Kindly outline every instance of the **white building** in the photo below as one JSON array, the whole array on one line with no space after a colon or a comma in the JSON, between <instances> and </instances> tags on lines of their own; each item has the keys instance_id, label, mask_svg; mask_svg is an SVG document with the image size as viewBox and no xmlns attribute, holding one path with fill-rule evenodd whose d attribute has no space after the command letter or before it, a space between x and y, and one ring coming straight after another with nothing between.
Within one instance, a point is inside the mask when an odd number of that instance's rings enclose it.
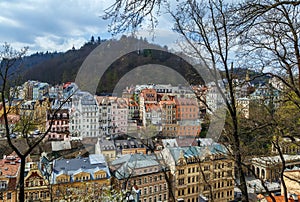
<instances>
[{"instance_id":1,"label":"white building","mask_svg":"<svg viewBox=\"0 0 300 202\"><path fill-rule=\"evenodd\" d=\"M206 103L208 107L209 108L208 113L211 113L210 114L223 107L225 102L220 91L219 90L217 86L214 82L212 82L207 84L207 88L208 88L206 96ZM225 85L221 82L223 81L219 81L219 84L217 84L221 87L223 87Z\"/></svg>"},{"instance_id":2,"label":"white building","mask_svg":"<svg viewBox=\"0 0 300 202\"><path fill-rule=\"evenodd\" d=\"M72 137L72 139L81 139L84 137L98 137L99 135L99 118L98 107L96 101L90 93L81 91L77 93L72 97L72 107L70 111L70 130Z\"/></svg>"}]
</instances>

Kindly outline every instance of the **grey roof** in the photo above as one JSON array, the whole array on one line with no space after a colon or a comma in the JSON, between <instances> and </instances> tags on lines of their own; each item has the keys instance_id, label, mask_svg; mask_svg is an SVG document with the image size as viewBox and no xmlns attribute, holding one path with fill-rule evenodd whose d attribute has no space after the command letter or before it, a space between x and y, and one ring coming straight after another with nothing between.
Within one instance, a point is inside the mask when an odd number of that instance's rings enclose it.
<instances>
[{"instance_id":1,"label":"grey roof","mask_svg":"<svg viewBox=\"0 0 300 202\"><path fill-rule=\"evenodd\" d=\"M176 139L162 139L163 146L166 147L178 147L178 145Z\"/></svg>"},{"instance_id":2,"label":"grey roof","mask_svg":"<svg viewBox=\"0 0 300 202\"><path fill-rule=\"evenodd\" d=\"M106 151L115 150L116 147L115 146L113 141L112 140L108 140L104 138L102 139L98 141L100 142L98 142L100 146L101 151Z\"/></svg>"},{"instance_id":3,"label":"grey roof","mask_svg":"<svg viewBox=\"0 0 300 202\"><path fill-rule=\"evenodd\" d=\"M98 172L96 171L102 170L106 172L107 174L107 178L111 177L110 176L110 172L104 157L102 154L93 154L88 157L80 158L55 160L54 162L52 175L52 179L51 181L53 185L55 182L56 177L62 174L65 174L70 175L71 181L71 182L74 181L73 176L74 175L81 172L86 172L91 174L90 176L92 180L93 178L93 173Z\"/></svg>"},{"instance_id":4,"label":"grey roof","mask_svg":"<svg viewBox=\"0 0 300 202\"><path fill-rule=\"evenodd\" d=\"M138 154L126 154L128 155L124 155L117 159L111 162L111 165L114 166L119 167L115 170L114 174L116 178L121 179L125 178L131 175L133 176L137 175L155 173L153 172L157 172L160 170L151 169L151 168L155 167L156 168L161 168L160 161L161 159L153 154L152 155ZM134 172L138 169L142 169L140 168L145 168L142 173L140 172ZM146 169L146 168L150 168L150 169Z\"/></svg>"},{"instance_id":5,"label":"grey roof","mask_svg":"<svg viewBox=\"0 0 300 202\"><path fill-rule=\"evenodd\" d=\"M185 158L194 157L200 157L206 154L206 151L208 151L212 154L226 154L227 152L226 148L222 145L217 143L213 143L213 144L206 146L200 146L202 147L197 146L183 147L178 147L168 148L172 156L175 161L178 161L179 158L182 151Z\"/></svg>"}]
</instances>

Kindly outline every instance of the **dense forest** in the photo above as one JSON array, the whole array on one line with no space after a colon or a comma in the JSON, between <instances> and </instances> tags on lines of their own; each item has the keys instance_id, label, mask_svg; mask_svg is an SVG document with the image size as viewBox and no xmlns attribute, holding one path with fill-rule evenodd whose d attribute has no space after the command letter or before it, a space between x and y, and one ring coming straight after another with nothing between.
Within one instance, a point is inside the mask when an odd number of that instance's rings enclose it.
<instances>
[{"instance_id":1,"label":"dense forest","mask_svg":"<svg viewBox=\"0 0 300 202\"><path fill-rule=\"evenodd\" d=\"M167 47L163 47L164 51L152 50L143 50L130 53L120 58L111 65L100 80L97 90L97 94L106 93L112 93L119 81L121 86L140 83L141 80L145 83L161 83L177 85L178 84L203 84L203 80L200 75L196 73L190 65L175 55L169 53ZM96 41L92 38L90 41L86 43L80 48L76 50L74 48L63 53L52 52L40 53L36 53L23 58L23 72L20 81L23 82L27 80L36 80L46 82L52 84L59 84L75 80L78 71L87 56L99 45L106 40L100 40L100 38ZM237 78L245 78L246 72L246 68L236 68L235 73ZM130 84L128 81L121 80L124 75L133 69L137 67L130 77ZM258 78L254 83L264 82L265 78ZM146 68L140 68L141 65L151 64L153 66ZM249 73L251 77L258 74L251 70ZM164 68L166 67L173 67L171 68ZM162 47L156 46L161 49Z\"/></svg>"}]
</instances>

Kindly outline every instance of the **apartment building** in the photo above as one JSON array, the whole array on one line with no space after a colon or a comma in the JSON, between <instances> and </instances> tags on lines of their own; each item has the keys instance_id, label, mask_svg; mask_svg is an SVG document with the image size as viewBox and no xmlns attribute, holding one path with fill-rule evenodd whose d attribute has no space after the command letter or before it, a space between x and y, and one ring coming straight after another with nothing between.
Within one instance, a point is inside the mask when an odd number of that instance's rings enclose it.
<instances>
[{"instance_id":1,"label":"apartment building","mask_svg":"<svg viewBox=\"0 0 300 202\"><path fill-rule=\"evenodd\" d=\"M110 185L110 172L108 167L104 156L100 154L92 154L87 157L76 158L55 160L53 164L53 171L51 176L52 192L52 196L54 201L68 200L71 201L88 201L99 200L102 194L102 190Z\"/></svg>"},{"instance_id":2,"label":"apartment building","mask_svg":"<svg viewBox=\"0 0 300 202\"><path fill-rule=\"evenodd\" d=\"M71 108L69 113L70 119L70 124L69 129L71 133L73 138L81 139L85 137L98 137L99 135L99 122L98 107L96 101L90 93L81 91L77 93L72 97L72 108Z\"/></svg>"},{"instance_id":3,"label":"apartment building","mask_svg":"<svg viewBox=\"0 0 300 202\"><path fill-rule=\"evenodd\" d=\"M171 175L173 175L173 181L172 190L175 196L176 200L181 200L189 202L198 202L201 198L209 201L213 198L216 201L229 201L234 199L234 162L226 157L226 149L219 144L215 143L209 145L200 147L196 146L184 147L168 147L163 149L162 154L164 160L170 168Z\"/></svg>"},{"instance_id":4,"label":"apartment building","mask_svg":"<svg viewBox=\"0 0 300 202\"><path fill-rule=\"evenodd\" d=\"M169 191L168 180L171 180L171 176L169 175L169 171L164 167L162 165L159 157L154 155L136 154L128 154L121 156L112 162L110 167L112 171L113 179L113 184L114 188L118 190L122 190L133 196L136 201L149 202L159 202L157 201L167 202L169 198Z\"/></svg>"}]
</instances>

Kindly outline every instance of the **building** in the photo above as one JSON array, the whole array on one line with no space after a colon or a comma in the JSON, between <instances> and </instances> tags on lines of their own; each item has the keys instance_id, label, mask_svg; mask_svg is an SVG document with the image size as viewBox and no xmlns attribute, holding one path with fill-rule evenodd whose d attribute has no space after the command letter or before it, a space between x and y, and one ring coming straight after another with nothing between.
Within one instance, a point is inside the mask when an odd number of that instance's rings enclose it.
<instances>
[{"instance_id":1,"label":"building","mask_svg":"<svg viewBox=\"0 0 300 202\"><path fill-rule=\"evenodd\" d=\"M117 134L126 134L128 129L128 102L125 98L121 98L104 96L97 96L96 98L99 110L99 122L100 136L105 136L109 137L114 136Z\"/></svg>"},{"instance_id":2,"label":"building","mask_svg":"<svg viewBox=\"0 0 300 202\"><path fill-rule=\"evenodd\" d=\"M145 144L144 144L140 141L136 139L130 138L126 139L118 139L114 140L114 141L116 148L117 155L131 154L140 153L146 154L147 152L147 148ZM150 144L149 146L151 146Z\"/></svg>"},{"instance_id":3,"label":"building","mask_svg":"<svg viewBox=\"0 0 300 202\"><path fill-rule=\"evenodd\" d=\"M300 196L300 195L299 195L291 194L293 195L289 195L288 198L287 202L297 202L300 200L298 200ZM278 196L274 196L276 202L286 202L284 196L282 195ZM260 202L273 202L272 198L270 196L266 196L261 199L260 198Z\"/></svg>"},{"instance_id":4,"label":"building","mask_svg":"<svg viewBox=\"0 0 300 202\"><path fill-rule=\"evenodd\" d=\"M72 107L70 110L69 114L70 120L70 124L69 129L72 136L72 139L81 139L85 137L98 137L99 135L99 120L98 107L96 101L90 93L81 91L72 96Z\"/></svg>"},{"instance_id":5,"label":"building","mask_svg":"<svg viewBox=\"0 0 300 202\"><path fill-rule=\"evenodd\" d=\"M51 194L51 188L48 180L43 176L41 172L38 168L38 164L37 163L29 162L31 163L27 163L27 169L25 169L26 175L24 181L25 202L26 200L27 202L34 201L42 201L44 202L51 201L51 197L50 192Z\"/></svg>"},{"instance_id":6,"label":"building","mask_svg":"<svg viewBox=\"0 0 300 202\"><path fill-rule=\"evenodd\" d=\"M48 134L47 135L47 139L51 141L68 141L72 138L70 138L69 124L69 110L67 109L60 109L53 115L48 113L47 118L47 123L46 128L49 128L51 124L51 128Z\"/></svg>"},{"instance_id":7,"label":"building","mask_svg":"<svg viewBox=\"0 0 300 202\"><path fill-rule=\"evenodd\" d=\"M32 100L41 100L47 97L48 97L49 88L49 84L47 83L37 82L33 84L32 93Z\"/></svg>"},{"instance_id":8,"label":"building","mask_svg":"<svg viewBox=\"0 0 300 202\"><path fill-rule=\"evenodd\" d=\"M99 200L101 197L103 188L110 186L110 181L111 175L104 156L99 154L93 154L88 157L82 157L70 159L65 159L55 160L53 164L53 171L51 176L52 194L54 201L59 201L64 199L72 201L77 200L81 201L88 200Z\"/></svg>"},{"instance_id":9,"label":"building","mask_svg":"<svg viewBox=\"0 0 300 202\"><path fill-rule=\"evenodd\" d=\"M200 147L196 146L184 147L167 147L162 150L163 159L170 168L170 171L173 179L172 192L174 193L175 199L179 201L196 202L202 198L210 199L212 198L216 201L229 201L234 199L234 162L226 157L226 149L218 143L214 143L210 145Z\"/></svg>"},{"instance_id":10,"label":"building","mask_svg":"<svg viewBox=\"0 0 300 202\"><path fill-rule=\"evenodd\" d=\"M104 155L107 161L109 162L113 161L116 157L117 154L116 147L113 140L109 140L103 137L99 137L98 140L97 144L95 146L95 154L100 154Z\"/></svg>"},{"instance_id":11,"label":"building","mask_svg":"<svg viewBox=\"0 0 300 202\"><path fill-rule=\"evenodd\" d=\"M42 132L45 132L46 129L47 115L50 108L50 103L48 99L44 99L46 100L34 100L23 102L20 107L20 116L24 118L25 117L26 118L25 120L29 119L33 121L29 122L36 127L32 130L38 130Z\"/></svg>"},{"instance_id":12,"label":"building","mask_svg":"<svg viewBox=\"0 0 300 202\"><path fill-rule=\"evenodd\" d=\"M251 100L249 98L245 97L241 97L236 99L237 107L238 114L242 117L248 119L250 115L250 102Z\"/></svg>"},{"instance_id":13,"label":"building","mask_svg":"<svg viewBox=\"0 0 300 202\"><path fill-rule=\"evenodd\" d=\"M113 187L118 190L122 190L128 193L137 197L134 190L139 190L139 201L146 202L152 202L157 201L167 202L169 198L169 191L168 180L170 180L169 175L169 171L164 168L161 163L159 157L154 155L136 154L127 154L121 156L112 162L110 167L111 167L113 178Z\"/></svg>"},{"instance_id":14,"label":"building","mask_svg":"<svg viewBox=\"0 0 300 202\"><path fill-rule=\"evenodd\" d=\"M280 172L282 163L281 159L279 155L275 155L277 156L269 156L252 158L251 160L252 168L255 172L257 177L265 180L272 181L278 181L280 177ZM283 155L283 156L285 160L286 166L288 169L292 169L295 167L300 167L300 155Z\"/></svg>"},{"instance_id":15,"label":"building","mask_svg":"<svg viewBox=\"0 0 300 202\"><path fill-rule=\"evenodd\" d=\"M225 104L225 101L223 97L222 98L222 93L220 92L218 87L220 87L222 91L224 87L224 84L222 80L220 80L217 85L215 82L211 82L207 84L206 101L207 109L208 107L207 113L212 114L218 110L223 108Z\"/></svg>"},{"instance_id":16,"label":"building","mask_svg":"<svg viewBox=\"0 0 300 202\"><path fill-rule=\"evenodd\" d=\"M198 104L196 98L175 98L176 108L176 117L178 126L177 129L177 137L182 136L187 136L194 137L198 136L201 130L200 119L199 114L200 112Z\"/></svg>"},{"instance_id":17,"label":"building","mask_svg":"<svg viewBox=\"0 0 300 202\"><path fill-rule=\"evenodd\" d=\"M144 99L144 103L147 104L156 104L157 102L157 93L155 89L146 88L146 89L141 90L140 97L141 95Z\"/></svg>"},{"instance_id":18,"label":"building","mask_svg":"<svg viewBox=\"0 0 300 202\"><path fill-rule=\"evenodd\" d=\"M0 201L14 202L17 201L17 192L16 192L18 176L19 175L20 163L20 158L14 153L11 154L3 157L4 158L0 160Z\"/></svg>"},{"instance_id":19,"label":"building","mask_svg":"<svg viewBox=\"0 0 300 202\"><path fill-rule=\"evenodd\" d=\"M292 154L290 155L300 154L300 139L296 137L293 137L293 140L287 137L282 137L281 139L280 137L279 143L281 151L284 154ZM277 154L278 154L278 149L275 148L273 144L272 145L272 153Z\"/></svg>"},{"instance_id":20,"label":"building","mask_svg":"<svg viewBox=\"0 0 300 202\"><path fill-rule=\"evenodd\" d=\"M176 137L177 133L177 128L176 111L176 104L173 98L174 97L172 97L165 95L164 95L159 103L162 113L161 118L162 116L162 134L163 136L172 137Z\"/></svg>"},{"instance_id":21,"label":"building","mask_svg":"<svg viewBox=\"0 0 300 202\"><path fill-rule=\"evenodd\" d=\"M16 114L10 113L11 114L7 114L8 126L10 130L9 133L11 134L16 125L19 121L20 120L20 116ZM0 136L2 136L6 135L6 132L5 121L3 113L3 109L0 109L1 110L0 113Z\"/></svg>"},{"instance_id":22,"label":"building","mask_svg":"<svg viewBox=\"0 0 300 202\"><path fill-rule=\"evenodd\" d=\"M292 169L287 169L285 170L283 175L284 177L284 181L287 189L287 193L292 194L300 195L300 171L299 167L295 167ZM281 189L281 195L284 195L282 186Z\"/></svg>"}]
</instances>

